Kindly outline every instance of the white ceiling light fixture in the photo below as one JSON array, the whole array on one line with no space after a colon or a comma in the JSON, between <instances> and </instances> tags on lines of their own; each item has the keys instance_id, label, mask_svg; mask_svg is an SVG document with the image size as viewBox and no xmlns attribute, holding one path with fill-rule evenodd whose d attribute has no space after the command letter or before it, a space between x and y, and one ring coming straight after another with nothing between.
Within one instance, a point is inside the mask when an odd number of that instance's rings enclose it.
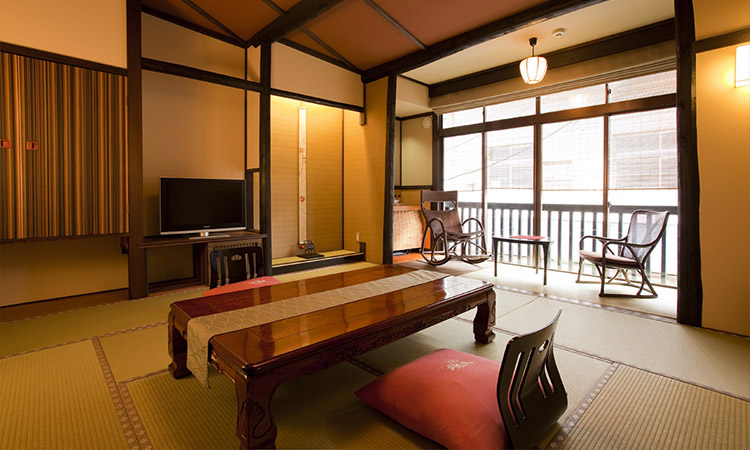
<instances>
[{"instance_id":1,"label":"white ceiling light fixture","mask_svg":"<svg viewBox=\"0 0 750 450\"><path fill-rule=\"evenodd\" d=\"M531 37L529 41L532 48L532 56L521 61L520 66L520 71L525 83L530 84L536 84L543 80L547 70L547 60L543 57L534 56L534 47L537 42L537 37Z\"/></svg>"}]
</instances>

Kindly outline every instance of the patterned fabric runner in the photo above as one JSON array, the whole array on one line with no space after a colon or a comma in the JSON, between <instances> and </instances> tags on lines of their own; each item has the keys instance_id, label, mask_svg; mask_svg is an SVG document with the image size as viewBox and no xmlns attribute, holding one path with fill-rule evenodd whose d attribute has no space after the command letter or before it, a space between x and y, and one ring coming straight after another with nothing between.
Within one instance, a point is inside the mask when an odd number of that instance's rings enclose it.
<instances>
[{"instance_id":1,"label":"patterned fabric runner","mask_svg":"<svg viewBox=\"0 0 750 450\"><path fill-rule=\"evenodd\" d=\"M425 270L420 270L359 284L278 301L271 303L194 318L187 322L187 368L208 388L209 339L213 336L296 316L340 305L391 292L444 278L449 274Z\"/></svg>"}]
</instances>

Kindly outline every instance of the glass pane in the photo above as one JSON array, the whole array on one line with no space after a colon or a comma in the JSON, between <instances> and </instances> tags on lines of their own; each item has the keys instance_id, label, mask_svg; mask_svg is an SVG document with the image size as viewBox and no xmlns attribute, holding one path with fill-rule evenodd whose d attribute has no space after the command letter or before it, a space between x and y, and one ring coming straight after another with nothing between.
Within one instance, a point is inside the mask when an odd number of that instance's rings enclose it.
<instances>
[{"instance_id":1,"label":"glass pane","mask_svg":"<svg viewBox=\"0 0 750 450\"><path fill-rule=\"evenodd\" d=\"M636 78L609 83L609 103L667 94L676 92L676 71L667 72L644 76Z\"/></svg>"},{"instance_id":2,"label":"glass pane","mask_svg":"<svg viewBox=\"0 0 750 450\"><path fill-rule=\"evenodd\" d=\"M546 113L556 111L566 110L595 105L604 104L606 99L605 92L606 94L605 85L597 85L544 96L541 97L541 113Z\"/></svg>"},{"instance_id":3,"label":"glass pane","mask_svg":"<svg viewBox=\"0 0 750 450\"><path fill-rule=\"evenodd\" d=\"M485 224L485 229L492 230L493 236L533 235L533 145L534 133L533 126L489 132L486 137L487 145L487 165L488 177L487 184L488 220ZM530 246L501 243L498 248L500 261L526 264L530 264Z\"/></svg>"},{"instance_id":4,"label":"glass pane","mask_svg":"<svg viewBox=\"0 0 750 450\"><path fill-rule=\"evenodd\" d=\"M610 209L608 232L609 236L618 237L626 233L632 211L641 208L672 211L662 243L654 249L650 257L650 271L658 273L651 276L652 281L676 286L677 256L677 177L676 111L674 107L662 110L619 115L610 117L609 138L610 146L609 173L609 200L612 205Z\"/></svg>"},{"instance_id":5,"label":"glass pane","mask_svg":"<svg viewBox=\"0 0 750 450\"><path fill-rule=\"evenodd\" d=\"M443 114L443 128L449 128L480 123L483 121L483 107L449 113Z\"/></svg>"},{"instance_id":6,"label":"glass pane","mask_svg":"<svg viewBox=\"0 0 750 450\"><path fill-rule=\"evenodd\" d=\"M536 104L535 98L528 98L499 104L486 107L485 117L488 122L490 121L506 119L527 116L535 114Z\"/></svg>"},{"instance_id":7,"label":"glass pane","mask_svg":"<svg viewBox=\"0 0 750 450\"><path fill-rule=\"evenodd\" d=\"M549 236L556 241L550 247L551 260L565 270L577 270L573 265L578 262L578 247L580 238L584 235L601 234L603 227L602 207L603 197L603 145L604 121L603 117L542 125L543 140L542 145L542 234Z\"/></svg>"},{"instance_id":8,"label":"glass pane","mask_svg":"<svg viewBox=\"0 0 750 450\"><path fill-rule=\"evenodd\" d=\"M459 202L481 203L482 179L482 139L480 133L446 138L444 142L444 190L459 190Z\"/></svg>"}]
</instances>

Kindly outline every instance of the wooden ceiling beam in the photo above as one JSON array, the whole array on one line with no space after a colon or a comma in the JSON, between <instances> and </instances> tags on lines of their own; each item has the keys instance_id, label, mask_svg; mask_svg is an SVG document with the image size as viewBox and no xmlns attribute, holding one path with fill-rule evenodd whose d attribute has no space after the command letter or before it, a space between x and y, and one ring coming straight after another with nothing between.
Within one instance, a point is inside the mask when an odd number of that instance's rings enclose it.
<instances>
[{"instance_id":1,"label":"wooden ceiling beam","mask_svg":"<svg viewBox=\"0 0 750 450\"><path fill-rule=\"evenodd\" d=\"M287 35L288 33L301 27L313 19L319 16L343 0L301 0L281 16L267 25L253 36L252 36L248 44L256 47L263 43L272 43Z\"/></svg>"},{"instance_id":2,"label":"wooden ceiling beam","mask_svg":"<svg viewBox=\"0 0 750 450\"><path fill-rule=\"evenodd\" d=\"M234 43L240 45L244 45L244 40L223 24L207 12L201 8L196 4L190 0L182 0L183 2L198 13L220 29L235 41Z\"/></svg>"},{"instance_id":3,"label":"wooden ceiling beam","mask_svg":"<svg viewBox=\"0 0 750 450\"><path fill-rule=\"evenodd\" d=\"M390 15L372 0L364 0L365 3L378 13L384 18L394 27L405 36L417 45L422 50L426 49L426 46L414 35L403 26L394 18Z\"/></svg>"},{"instance_id":4,"label":"wooden ceiling beam","mask_svg":"<svg viewBox=\"0 0 750 450\"><path fill-rule=\"evenodd\" d=\"M672 40L674 39L675 27L674 19L668 19L653 24L567 48L541 55L547 59L549 69L556 68L618 53ZM429 85L429 94L431 98L519 77L519 60L511 63Z\"/></svg>"},{"instance_id":5,"label":"wooden ceiling beam","mask_svg":"<svg viewBox=\"0 0 750 450\"><path fill-rule=\"evenodd\" d=\"M605 1L607 0L553 0L490 23L429 46L425 49L416 51L396 59L365 70L362 79L365 84L391 74L400 74L451 55L463 50L487 41L513 32L530 25L552 19Z\"/></svg>"}]
</instances>

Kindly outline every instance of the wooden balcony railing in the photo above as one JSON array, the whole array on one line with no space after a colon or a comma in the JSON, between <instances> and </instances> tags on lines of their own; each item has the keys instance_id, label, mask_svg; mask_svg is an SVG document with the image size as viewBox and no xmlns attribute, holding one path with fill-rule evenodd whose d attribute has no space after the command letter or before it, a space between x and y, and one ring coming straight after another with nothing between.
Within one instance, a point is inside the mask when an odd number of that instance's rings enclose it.
<instances>
[{"instance_id":1,"label":"wooden balcony railing","mask_svg":"<svg viewBox=\"0 0 750 450\"><path fill-rule=\"evenodd\" d=\"M581 237L588 234L604 235L604 216L601 205L545 204L542 209L541 234L555 240L550 247L550 268L573 272L577 272L579 243ZM637 209L666 210L670 212L667 229L663 238L650 257L647 267L650 276L655 275L660 284L676 285L677 261L677 206L654 206L614 205L610 207L607 234L611 237L618 237L627 232L630 214ZM481 203L459 202L459 208L462 218L475 217L485 221L485 227L488 243L491 236L533 235L533 208L532 204L512 203L488 203L488 213L486 218L482 217ZM499 261L533 266L532 246L501 243L498 253Z\"/></svg>"}]
</instances>

